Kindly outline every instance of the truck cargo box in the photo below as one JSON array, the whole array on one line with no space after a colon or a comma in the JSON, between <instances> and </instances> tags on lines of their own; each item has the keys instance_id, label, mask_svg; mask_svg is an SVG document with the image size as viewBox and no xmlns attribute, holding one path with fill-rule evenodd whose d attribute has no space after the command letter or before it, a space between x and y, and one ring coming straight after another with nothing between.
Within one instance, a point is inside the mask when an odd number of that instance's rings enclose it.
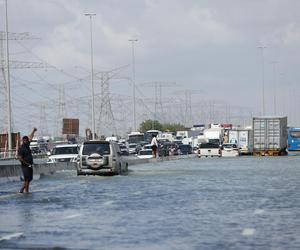
<instances>
[{"instance_id":1,"label":"truck cargo box","mask_svg":"<svg viewBox=\"0 0 300 250\"><path fill-rule=\"evenodd\" d=\"M229 143L233 143L237 144L238 148L240 149L240 153L243 154L251 154L253 151L253 130L251 129L232 129L234 130L229 130Z\"/></svg>"}]
</instances>

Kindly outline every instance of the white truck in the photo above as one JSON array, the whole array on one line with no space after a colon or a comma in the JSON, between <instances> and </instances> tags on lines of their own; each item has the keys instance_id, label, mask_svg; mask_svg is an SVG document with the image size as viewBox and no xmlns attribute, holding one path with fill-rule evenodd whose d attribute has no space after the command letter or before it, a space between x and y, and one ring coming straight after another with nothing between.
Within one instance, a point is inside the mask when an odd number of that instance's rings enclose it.
<instances>
[{"instance_id":1,"label":"white truck","mask_svg":"<svg viewBox=\"0 0 300 250\"><path fill-rule=\"evenodd\" d=\"M235 129L229 131L229 137L228 142L236 144L240 150L240 153L243 154L251 154L253 151L253 130L251 129Z\"/></svg>"},{"instance_id":2,"label":"white truck","mask_svg":"<svg viewBox=\"0 0 300 250\"><path fill-rule=\"evenodd\" d=\"M204 157L221 157L221 149L219 144L213 143L201 143L199 146L198 152L198 156L199 158Z\"/></svg>"},{"instance_id":3,"label":"white truck","mask_svg":"<svg viewBox=\"0 0 300 250\"><path fill-rule=\"evenodd\" d=\"M208 128L210 129L205 129L203 133L205 138L207 142L214 143L218 143L219 145L223 143L224 129L222 128Z\"/></svg>"}]
</instances>

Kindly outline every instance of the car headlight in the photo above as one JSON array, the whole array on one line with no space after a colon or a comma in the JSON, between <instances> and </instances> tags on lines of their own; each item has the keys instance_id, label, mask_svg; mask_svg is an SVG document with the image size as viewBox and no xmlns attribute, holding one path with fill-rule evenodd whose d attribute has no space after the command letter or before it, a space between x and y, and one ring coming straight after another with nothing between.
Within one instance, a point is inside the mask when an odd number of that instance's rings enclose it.
<instances>
[{"instance_id":1,"label":"car headlight","mask_svg":"<svg viewBox=\"0 0 300 250\"><path fill-rule=\"evenodd\" d=\"M52 158L48 158L47 163L56 163L56 160Z\"/></svg>"},{"instance_id":2,"label":"car headlight","mask_svg":"<svg viewBox=\"0 0 300 250\"><path fill-rule=\"evenodd\" d=\"M78 158L76 157L75 157L71 159L70 162L76 163Z\"/></svg>"}]
</instances>

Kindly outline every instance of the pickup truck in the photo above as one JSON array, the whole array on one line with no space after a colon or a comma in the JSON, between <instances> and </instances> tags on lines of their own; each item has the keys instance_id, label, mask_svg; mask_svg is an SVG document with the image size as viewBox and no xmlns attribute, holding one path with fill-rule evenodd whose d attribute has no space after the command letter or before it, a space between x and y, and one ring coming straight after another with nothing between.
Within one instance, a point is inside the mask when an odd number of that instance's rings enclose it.
<instances>
[{"instance_id":1,"label":"pickup truck","mask_svg":"<svg viewBox=\"0 0 300 250\"><path fill-rule=\"evenodd\" d=\"M201 143L199 146L198 152L198 156L199 158L204 157L221 157L221 150L219 144L211 143Z\"/></svg>"}]
</instances>

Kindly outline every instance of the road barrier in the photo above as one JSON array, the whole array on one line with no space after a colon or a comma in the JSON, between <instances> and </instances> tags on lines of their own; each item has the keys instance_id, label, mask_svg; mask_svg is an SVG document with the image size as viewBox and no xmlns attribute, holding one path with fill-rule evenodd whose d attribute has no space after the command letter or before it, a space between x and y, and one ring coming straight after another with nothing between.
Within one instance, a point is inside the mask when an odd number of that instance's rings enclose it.
<instances>
[{"instance_id":1,"label":"road barrier","mask_svg":"<svg viewBox=\"0 0 300 250\"><path fill-rule=\"evenodd\" d=\"M67 170L76 170L76 163L65 162L63 163L53 163L49 164L45 163L35 164L33 165L33 169L34 179L38 179L42 175L49 175L55 173L56 171ZM14 160L10 163L0 165L0 182L19 181L22 177L22 172L21 167L19 162ZM128 158L129 169L131 165L151 163L164 161L169 160L175 160L180 159L193 158L197 155L182 155L180 156L160 157L156 159L152 158L148 159Z\"/></svg>"},{"instance_id":2,"label":"road barrier","mask_svg":"<svg viewBox=\"0 0 300 250\"><path fill-rule=\"evenodd\" d=\"M48 164L45 163L41 164L34 164L33 167L33 172L35 177L38 176L52 174L57 171L62 170L74 170L76 169L74 163L58 163ZM14 181L19 180L22 178L22 172L20 164L16 165L17 164L12 164L8 165L0 165L0 182Z\"/></svg>"}]
</instances>

